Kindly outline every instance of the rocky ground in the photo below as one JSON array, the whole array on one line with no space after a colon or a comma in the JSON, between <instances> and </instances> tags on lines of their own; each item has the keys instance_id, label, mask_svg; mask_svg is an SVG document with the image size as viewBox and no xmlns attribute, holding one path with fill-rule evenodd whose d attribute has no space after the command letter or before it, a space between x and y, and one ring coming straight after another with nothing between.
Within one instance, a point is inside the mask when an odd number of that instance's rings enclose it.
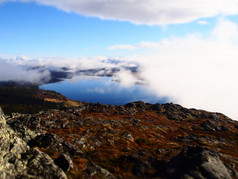
<instances>
[{"instance_id":1,"label":"rocky ground","mask_svg":"<svg viewBox=\"0 0 238 179\"><path fill-rule=\"evenodd\" d=\"M238 178L238 122L230 119L222 114L193 109L187 109L175 104L149 104L142 102L135 102L120 106L85 103L79 103L78 106L47 110L34 114L26 114L14 113L5 117L1 111L0 117L1 121L0 136L1 140L0 147L0 161L1 165L0 172L0 178L98 178L187 178L185 179L196 178L200 179L209 178Z\"/></svg>"}]
</instances>

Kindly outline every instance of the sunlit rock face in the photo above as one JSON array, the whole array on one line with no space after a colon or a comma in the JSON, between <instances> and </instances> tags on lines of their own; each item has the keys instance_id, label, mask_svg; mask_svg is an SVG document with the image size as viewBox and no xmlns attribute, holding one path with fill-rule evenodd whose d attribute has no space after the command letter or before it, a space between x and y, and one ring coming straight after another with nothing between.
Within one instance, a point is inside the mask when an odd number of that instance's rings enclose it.
<instances>
[{"instance_id":1,"label":"sunlit rock face","mask_svg":"<svg viewBox=\"0 0 238 179\"><path fill-rule=\"evenodd\" d=\"M0 142L1 140L0 147L0 178L38 178L42 177L47 176L51 178L66 178L65 174L59 167L55 165L52 159L46 154L42 152L35 148L31 148L20 138L16 134L6 122L2 109L0 107Z\"/></svg>"}]
</instances>

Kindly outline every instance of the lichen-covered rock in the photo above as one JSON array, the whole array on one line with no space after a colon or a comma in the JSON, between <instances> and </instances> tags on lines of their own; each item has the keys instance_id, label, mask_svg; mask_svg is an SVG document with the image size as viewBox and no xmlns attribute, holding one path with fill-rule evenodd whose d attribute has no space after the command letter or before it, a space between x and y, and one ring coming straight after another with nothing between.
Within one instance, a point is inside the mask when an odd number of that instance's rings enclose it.
<instances>
[{"instance_id":1,"label":"lichen-covered rock","mask_svg":"<svg viewBox=\"0 0 238 179\"><path fill-rule=\"evenodd\" d=\"M54 164L53 160L46 154L34 148L27 151L27 152L22 154L22 160L26 160L27 161L27 165L26 170L28 175L38 176L42 176L43 178L47 177L52 178L67 178L65 174L58 166Z\"/></svg>"},{"instance_id":2,"label":"lichen-covered rock","mask_svg":"<svg viewBox=\"0 0 238 179\"><path fill-rule=\"evenodd\" d=\"M208 178L219 179L223 178L224 179L230 179L232 178L228 170L219 157L219 154L214 151L200 147L188 147L188 149L185 149L179 154L175 157L169 161L166 167L166 171L165 175L169 178L194 178L203 179Z\"/></svg>"},{"instance_id":3,"label":"lichen-covered rock","mask_svg":"<svg viewBox=\"0 0 238 179\"><path fill-rule=\"evenodd\" d=\"M1 126L5 124L6 124L6 123L3 111L2 110L0 106L0 124Z\"/></svg>"},{"instance_id":4,"label":"lichen-covered rock","mask_svg":"<svg viewBox=\"0 0 238 179\"><path fill-rule=\"evenodd\" d=\"M11 129L7 124L3 113L0 107L0 166L0 178L4 179L7 178L46 178L44 177L51 178L67 178L65 174L59 167L55 165L52 159L46 154L34 148L30 148L22 139L17 136L16 132Z\"/></svg>"},{"instance_id":5,"label":"lichen-covered rock","mask_svg":"<svg viewBox=\"0 0 238 179\"><path fill-rule=\"evenodd\" d=\"M101 167L97 165L96 165L92 162L88 162L87 165L86 169L86 173L83 178L93 178L97 173L101 175L103 179L104 178L111 179L115 179L115 176L108 171L109 170L104 169Z\"/></svg>"}]
</instances>

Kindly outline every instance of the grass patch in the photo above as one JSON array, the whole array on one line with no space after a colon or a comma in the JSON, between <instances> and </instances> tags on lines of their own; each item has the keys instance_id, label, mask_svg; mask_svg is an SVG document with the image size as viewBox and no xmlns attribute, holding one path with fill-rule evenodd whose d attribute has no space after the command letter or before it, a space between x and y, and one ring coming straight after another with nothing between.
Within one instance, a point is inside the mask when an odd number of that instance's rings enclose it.
<instances>
[{"instance_id":1,"label":"grass patch","mask_svg":"<svg viewBox=\"0 0 238 179\"><path fill-rule=\"evenodd\" d=\"M89 150L85 152L87 156L88 155L89 156L94 154L98 152L97 150Z\"/></svg>"},{"instance_id":2,"label":"grass patch","mask_svg":"<svg viewBox=\"0 0 238 179\"><path fill-rule=\"evenodd\" d=\"M151 140L144 138L138 138L134 141L139 145L154 145L154 144Z\"/></svg>"},{"instance_id":3,"label":"grass patch","mask_svg":"<svg viewBox=\"0 0 238 179\"><path fill-rule=\"evenodd\" d=\"M104 168L110 169L109 170L113 168L113 166L116 166L119 162L119 158L115 157L111 157L113 158L108 158L100 162L100 166L102 166Z\"/></svg>"}]
</instances>

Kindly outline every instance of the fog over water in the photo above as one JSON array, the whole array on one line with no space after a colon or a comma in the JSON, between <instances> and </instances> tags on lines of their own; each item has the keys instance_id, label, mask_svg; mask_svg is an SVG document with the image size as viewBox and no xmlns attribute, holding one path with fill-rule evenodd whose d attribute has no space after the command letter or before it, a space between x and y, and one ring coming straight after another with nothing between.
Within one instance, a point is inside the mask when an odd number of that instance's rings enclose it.
<instances>
[{"instance_id":1,"label":"fog over water","mask_svg":"<svg viewBox=\"0 0 238 179\"><path fill-rule=\"evenodd\" d=\"M112 77L77 77L73 79L55 83L47 84L40 86L41 89L49 90L53 90L58 92L62 94L71 99L82 101L97 103L98 102L104 104L122 105L130 102L137 101L142 101L150 103L165 103L169 101L165 98L160 98L152 91L146 86L135 84L127 85L123 85L118 82L114 81Z\"/></svg>"}]
</instances>

